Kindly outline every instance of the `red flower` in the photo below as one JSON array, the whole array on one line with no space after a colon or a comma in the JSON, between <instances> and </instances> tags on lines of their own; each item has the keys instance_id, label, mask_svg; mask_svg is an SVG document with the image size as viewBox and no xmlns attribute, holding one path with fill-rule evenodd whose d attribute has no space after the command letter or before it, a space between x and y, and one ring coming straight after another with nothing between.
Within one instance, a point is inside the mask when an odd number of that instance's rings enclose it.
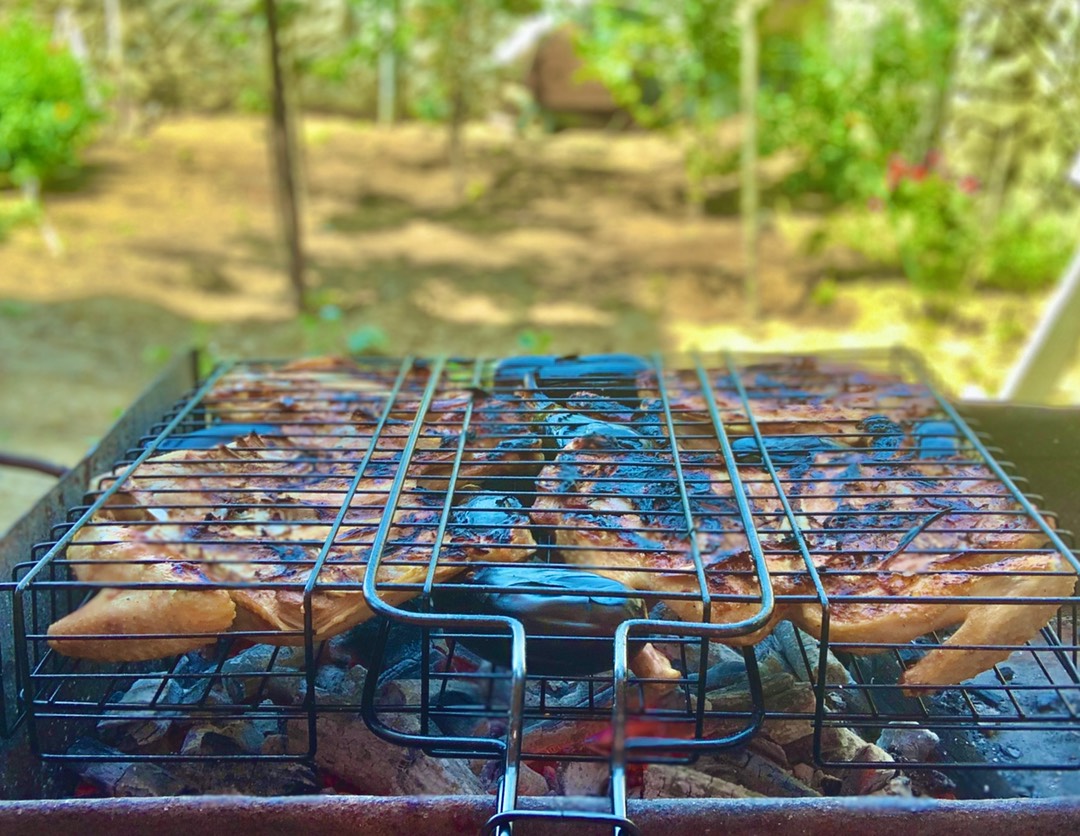
<instances>
[{"instance_id":1,"label":"red flower","mask_svg":"<svg viewBox=\"0 0 1080 836\"><path fill-rule=\"evenodd\" d=\"M888 160L887 169L886 184L889 191L894 191L907 174L909 167L905 159L900 154L892 154Z\"/></svg>"}]
</instances>

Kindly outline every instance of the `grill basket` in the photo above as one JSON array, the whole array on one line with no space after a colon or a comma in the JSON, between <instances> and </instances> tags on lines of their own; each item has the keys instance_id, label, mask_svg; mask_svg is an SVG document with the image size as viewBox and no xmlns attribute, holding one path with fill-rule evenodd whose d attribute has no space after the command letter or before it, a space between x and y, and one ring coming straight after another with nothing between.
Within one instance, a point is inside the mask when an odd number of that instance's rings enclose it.
<instances>
[{"instance_id":1,"label":"grill basket","mask_svg":"<svg viewBox=\"0 0 1080 836\"><path fill-rule=\"evenodd\" d=\"M222 365L172 407L16 569L12 582L18 696L35 752L50 762L108 759L70 746L96 729L164 718L258 721L280 733L264 752L216 753L218 759L300 761L313 759L326 717L359 714L380 737L439 756L496 760L503 769L492 833L523 817L516 791L521 763L578 760L609 764L611 812L580 815L636 833L626 814L628 775L637 763L690 763L705 753L746 744L765 723L810 730L815 764L832 768L866 767L872 762L831 757L831 729L929 728L944 739L951 761L906 761L903 769L1000 769L976 741L1080 730L1077 597L1005 594L920 597L904 593L914 579L1025 574L984 566L1024 555L1061 560L1055 575L1074 578L1080 568L1053 516L1020 489L1021 480L938 393L912 355L894 350L870 356L799 358L723 355L668 366L657 357L612 371L562 379L553 365L483 361L363 359L344 367L302 369L278 361ZM134 594L227 591L292 601L291 629L249 623L206 635L203 649L149 662L108 662L65 656L49 646L48 627L104 589ZM457 611L446 602L511 593L502 582L476 583L471 576L511 565L523 579L563 563L627 582L602 594L608 606L646 606L607 638L527 627L507 616ZM932 630L914 640L846 639L831 629L848 609L869 604L883 607L1062 607L1033 640L950 645L951 629ZM145 544L228 565L228 554L258 555L258 577L221 574L196 582L93 580L81 543L112 543L109 525L147 533ZM1008 660L956 686L901 684L901 675L933 652L950 660L991 651ZM339 636L320 622L320 606L344 600L377 616ZM320 670L328 660L368 670L353 689L328 689ZM634 664L646 642L672 662L663 676ZM174 749L123 754L124 761L200 760ZM596 599L595 588L530 589L540 598ZM1080 763L1049 763L1024 756L1007 765L1010 770L1079 769ZM820 639L776 618L796 612L816 622ZM82 640L122 646L131 635L97 633ZM205 492L242 512L224 516L205 504ZM558 656L585 662L585 670L558 671ZM136 637L140 642L183 638L167 630ZM556 656L554 672L526 662ZM113 557L111 562L136 566L147 558ZM960 568L932 563L947 551ZM995 556L967 570L968 555ZM156 516L140 518L148 494ZM797 676L774 670L780 656Z\"/></svg>"}]
</instances>

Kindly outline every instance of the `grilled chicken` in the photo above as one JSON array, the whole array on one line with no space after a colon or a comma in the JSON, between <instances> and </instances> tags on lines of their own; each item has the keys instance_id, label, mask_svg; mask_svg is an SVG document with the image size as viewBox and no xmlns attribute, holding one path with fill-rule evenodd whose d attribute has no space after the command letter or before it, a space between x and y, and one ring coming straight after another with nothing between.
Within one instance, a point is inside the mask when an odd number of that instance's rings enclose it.
<instances>
[{"instance_id":1,"label":"grilled chicken","mask_svg":"<svg viewBox=\"0 0 1080 836\"><path fill-rule=\"evenodd\" d=\"M739 373L748 394L747 400L762 435L795 435L820 438L843 438L859 431L857 424L874 413L904 424L934 414L940 409L934 396L922 385L907 383L891 375L806 357L749 365ZM679 370L666 372L663 381L682 447L709 449L715 442L715 430L709 407L712 402L729 435L752 434L744 400L731 376L713 371L706 377L711 391L704 391L697 373ZM659 409L660 387L655 374L648 372L638 376L639 391L644 399L654 399L654 409Z\"/></svg>"},{"instance_id":2,"label":"grilled chicken","mask_svg":"<svg viewBox=\"0 0 1080 836\"><path fill-rule=\"evenodd\" d=\"M980 646L963 652L933 649L904 673L904 684L936 686L961 681L1009 655L996 647L1021 644L1048 621L1056 605L1008 600L1069 596L1077 576L982 460L964 447L931 391L896 377L806 358L742 368L749 397L725 373L709 373L706 393L696 372L666 372L661 386L652 372L630 376L615 399L607 392L539 391L491 394L456 384L440 388L422 410L430 369L417 363L403 379L397 366L371 367L335 357L276 366L249 366L226 374L204 398L212 432L236 432L231 442L206 449L168 449L140 464L90 522L79 530L66 554L78 579L101 587L93 599L49 628L50 641L61 653L103 660L146 660L199 647L227 629L260 631L259 641L299 643L309 620L315 639L324 639L372 616L360 588L410 436L415 442L382 550L377 583L381 599L395 604L417 595L429 573L440 583L476 563L524 560L534 552L533 531L549 536L563 561L614 577L689 622L751 623L723 640L740 645L757 641L784 617L820 636L823 618L814 573L829 600L829 639L859 653L912 640L934 630L956 627L945 647ZM771 613L761 612L762 590L732 480L742 486L777 602ZM731 473L721 452L714 417L726 427L737 472ZM506 494L536 493L531 510ZM793 530L797 528L814 571L809 569ZM306 612L304 587L317 574Z\"/></svg>"},{"instance_id":3,"label":"grilled chicken","mask_svg":"<svg viewBox=\"0 0 1080 836\"><path fill-rule=\"evenodd\" d=\"M359 465L343 463L328 453L312 457L310 448L293 448L289 438L249 435L213 449L173 451L143 462L88 525L81 528L67 554L77 579L90 583L170 583L176 590L103 589L93 600L50 627L51 645L66 655L108 660L150 659L206 644L227 628L266 631L260 640L272 643L302 643L305 624L304 586L326 549L311 598L311 628L316 640L326 639L372 616L360 588L401 457L394 444L372 450L332 543L326 544ZM496 562L524 560L535 548L517 499L472 488L455 495L441 540L438 533L447 500L445 491L425 489L414 478L405 478L387 536L376 581L384 601L397 604L419 594L437 545L439 552L433 575L435 582L447 580L475 561ZM166 640L138 636L155 633L175 635Z\"/></svg>"},{"instance_id":4,"label":"grilled chicken","mask_svg":"<svg viewBox=\"0 0 1080 836\"><path fill-rule=\"evenodd\" d=\"M830 604L829 640L865 644L852 652L874 652L874 644L907 642L932 631L960 624L945 645L1014 645L1030 639L1058 608L1053 604L976 603L974 598L1052 598L1070 595L1077 576L1057 553L1043 548L1046 537L984 465L967 463L958 453L948 460L921 461L916 440L867 431L865 422L845 425L851 445L837 444L796 456L778 454L777 474ZM722 624L760 617L758 628L723 640L735 645L756 642L783 618L820 636L822 608L771 476L759 463L738 468L758 530L772 587L779 600L767 619L761 613L761 587L736 505L731 480L719 454L693 448L680 454L686 498L681 496L669 446L593 435L573 439L540 475L532 519L551 531L564 560L613 577L663 602L684 620ZM1010 655L1008 650L932 651L903 674L906 685L939 685L962 681ZM707 590L700 589L696 559L700 560ZM693 519L694 538L689 537L686 510Z\"/></svg>"}]
</instances>

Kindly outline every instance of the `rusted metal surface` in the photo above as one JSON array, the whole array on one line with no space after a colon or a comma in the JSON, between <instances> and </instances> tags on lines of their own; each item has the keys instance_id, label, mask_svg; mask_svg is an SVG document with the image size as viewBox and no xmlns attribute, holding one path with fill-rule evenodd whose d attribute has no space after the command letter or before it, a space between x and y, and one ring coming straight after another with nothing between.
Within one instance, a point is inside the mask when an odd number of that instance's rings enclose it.
<instances>
[{"instance_id":1,"label":"rusted metal surface","mask_svg":"<svg viewBox=\"0 0 1080 836\"><path fill-rule=\"evenodd\" d=\"M495 808L493 799L484 797L398 798L319 796L284 799L264 799L213 797L167 799L125 799L43 802L13 802L0 804L0 831L7 836L38 836L43 833L78 833L82 836L143 836L189 836L193 832L261 834L286 836L355 833L367 836L454 836L477 832ZM861 836L931 836L985 836L990 833L1031 834L1074 834L1080 831L1080 800L1015 800L968 802L919 802L890 799L694 799L630 803L630 815L646 834L662 832L666 836L754 836L769 833L833 836L857 827ZM522 823L514 831L525 836L572 836L605 832L601 829L556 820ZM531 810L546 802L549 809L599 807L600 799L540 799L522 804Z\"/></svg>"}]
</instances>

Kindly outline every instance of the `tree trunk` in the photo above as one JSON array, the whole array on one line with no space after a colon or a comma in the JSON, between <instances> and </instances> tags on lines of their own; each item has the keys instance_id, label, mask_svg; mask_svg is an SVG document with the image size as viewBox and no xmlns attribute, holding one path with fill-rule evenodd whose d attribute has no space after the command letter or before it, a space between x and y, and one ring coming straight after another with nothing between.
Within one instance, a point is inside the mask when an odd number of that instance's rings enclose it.
<instances>
[{"instance_id":1,"label":"tree trunk","mask_svg":"<svg viewBox=\"0 0 1080 836\"><path fill-rule=\"evenodd\" d=\"M123 43L123 16L121 0L104 0L104 11L106 42L106 56L116 91L117 126L121 135L129 134L133 124L131 103L128 88Z\"/></svg>"},{"instance_id":2,"label":"tree trunk","mask_svg":"<svg viewBox=\"0 0 1080 836\"><path fill-rule=\"evenodd\" d=\"M452 27L453 36L449 47L451 59L450 86L450 109L448 147L448 156L453 178L454 199L459 204L465 200L466 184L464 130L468 114L467 98L468 66L470 59L470 31L472 12L472 0L461 0Z\"/></svg>"},{"instance_id":3,"label":"tree trunk","mask_svg":"<svg viewBox=\"0 0 1080 836\"><path fill-rule=\"evenodd\" d=\"M306 290L302 244L302 234L298 208L296 174L293 150L292 132L280 57L276 0L264 0L264 10L267 22L272 82L273 86L272 93L271 135L276 171L278 200L283 232L288 251L290 281L297 310L303 310L306 306Z\"/></svg>"},{"instance_id":4,"label":"tree trunk","mask_svg":"<svg viewBox=\"0 0 1080 836\"><path fill-rule=\"evenodd\" d=\"M41 187L40 180L34 176L23 182L21 189L24 201L33 208L38 218L39 230L49 255L55 258L61 257L65 251L62 239L47 214L41 197Z\"/></svg>"},{"instance_id":5,"label":"tree trunk","mask_svg":"<svg viewBox=\"0 0 1080 836\"><path fill-rule=\"evenodd\" d=\"M89 51L83 31L73 7L67 2L56 13L53 36L54 40L67 45L80 67L84 81L88 103L97 109L102 103L91 66Z\"/></svg>"},{"instance_id":6,"label":"tree trunk","mask_svg":"<svg viewBox=\"0 0 1080 836\"><path fill-rule=\"evenodd\" d=\"M757 128L758 64L758 42L757 19L763 0L743 0L739 9L740 43L740 104L744 125L741 155L740 209L743 231L744 275L744 294L748 318L757 319L760 314L759 285L758 277L760 224L759 217L759 195L757 175L758 151Z\"/></svg>"},{"instance_id":7,"label":"tree trunk","mask_svg":"<svg viewBox=\"0 0 1080 836\"><path fill-rule=\"evenodd\" d=\"M381 11L380 26L380 35L382 42L378 58L378 88L377 119L379 124L386 126L393 124L396 118L397 60L396 36L399 9L397 0L383 0L384 7Z\"/></svg>"}]
</instances>

